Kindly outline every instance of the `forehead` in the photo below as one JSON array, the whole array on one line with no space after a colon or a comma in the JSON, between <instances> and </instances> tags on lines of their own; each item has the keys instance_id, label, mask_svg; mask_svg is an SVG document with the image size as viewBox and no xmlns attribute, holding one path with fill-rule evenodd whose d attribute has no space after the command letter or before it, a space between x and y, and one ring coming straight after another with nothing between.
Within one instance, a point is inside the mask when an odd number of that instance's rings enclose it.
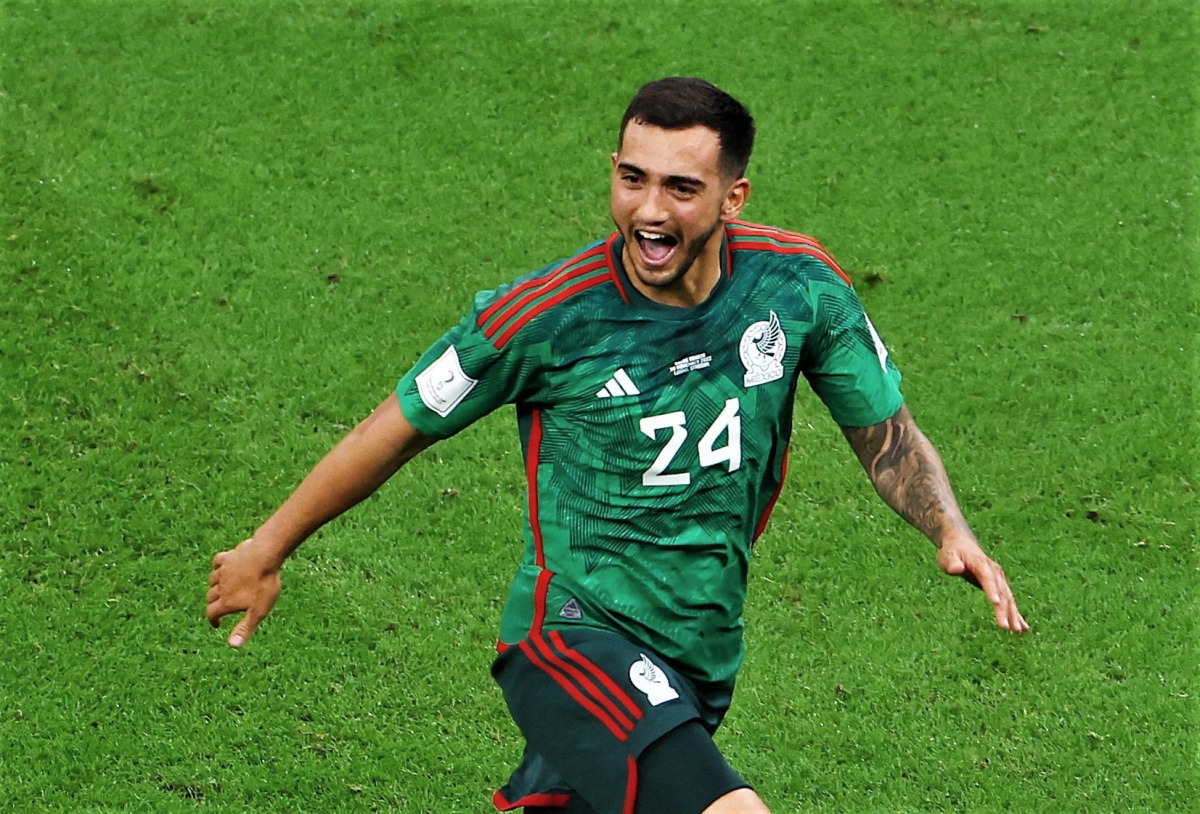
<instances>
[{"instance_id":1,"label":"forehead","mask_svg":"<svg viewBox=\"0 0 1200 814\"><path fill-rule=\"evenodd\" d=\"M656 126L630 121L626 126L617 156L617 163L627 163L653 175L704 177L719 176L720 142L716 131L699 125L684 129L664 129Z\"/></svg>"}]
</instances>

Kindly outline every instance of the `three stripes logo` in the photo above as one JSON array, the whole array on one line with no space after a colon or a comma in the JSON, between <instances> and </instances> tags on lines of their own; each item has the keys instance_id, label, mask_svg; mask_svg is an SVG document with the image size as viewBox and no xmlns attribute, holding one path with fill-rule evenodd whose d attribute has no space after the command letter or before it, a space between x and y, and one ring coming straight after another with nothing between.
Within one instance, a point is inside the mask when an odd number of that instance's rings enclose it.
<instances>
[{"instance_id":1,"label":"three stripes logo","mask_svg":"<svg viewBox=\"0 0 1200 814\"><path fill-rule=\"evenodd\" d=\"M580 652L568 646L558 631L551 631L545 636L535 635L519 644L520 649L532 664L551 678L582 707L592 715L620 742L626 741L643 715L642 710L616 681Z\"/></svg>"},{"instance_id":2,"label":"three stripes logo","mask_svg":"<svg viewBox=\"0 0 1200 814\"><path fill-rule=\"evenodd\" d=\"M600 398L604 398L639 395L640 391L628 375L622 368L617 370L604 386L595 395Z\"/></svg>"}]
</instances>

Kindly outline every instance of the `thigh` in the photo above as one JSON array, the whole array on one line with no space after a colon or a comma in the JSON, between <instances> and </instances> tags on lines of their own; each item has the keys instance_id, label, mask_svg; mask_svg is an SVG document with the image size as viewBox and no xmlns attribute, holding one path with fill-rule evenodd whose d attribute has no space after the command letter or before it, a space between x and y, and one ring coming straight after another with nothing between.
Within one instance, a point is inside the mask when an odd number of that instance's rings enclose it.
<instances>
[{"instance_id":1,"label":"thigh","mask_svg":"<svg viewBox=\"0 0 1200 814\"><path fill-rule=\"evenodd\" d=\"M533 799L548 792L566 792L569 797L579 796L600 814L629 812L638 793L639 775L638 758L647 746L684 723L700 718L697 695L690 684L658 657L614 634L582 629L564 631L552 630L511 647L497 659L492 671L504 693L510 712L527 740L528 750L525 761L504 790L505 799L513 800L517 794Z\"/></svg>"},{"instance_id":2,"label":"thigh","mask_svg":"<svg viewBox=\"0 0 1200 814\"><path fill-rule=\"evenodd\" d=\"M645 749L638 761L638 788L635 810L636 814L659 814L668 811L678 814L699 814L724 795L749 785L727 762L708 733L698 721L689 721L664 735Z\"/></svg>"}]
</instances>

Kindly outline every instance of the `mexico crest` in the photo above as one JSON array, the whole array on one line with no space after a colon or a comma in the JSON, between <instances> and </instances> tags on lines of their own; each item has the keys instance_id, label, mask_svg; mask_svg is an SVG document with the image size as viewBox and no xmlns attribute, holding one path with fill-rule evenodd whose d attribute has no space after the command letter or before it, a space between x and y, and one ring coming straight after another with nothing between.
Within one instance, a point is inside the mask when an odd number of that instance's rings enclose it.
<instances>
[{"instance_id":1,"label":"mexico crest","mask_svg":"<svg viewBox=\"0 0 1200 814\"><path fill-rule=\"evenodd\" d=\"M741 360L745 368L744 385L748 388L777 380L783 377L784 371L782 362L786 349L786 340L779 319L774 311L769 311L769 320L752 323L745 331L740 341L739 351Z\"/></svg>"}]
</instances>

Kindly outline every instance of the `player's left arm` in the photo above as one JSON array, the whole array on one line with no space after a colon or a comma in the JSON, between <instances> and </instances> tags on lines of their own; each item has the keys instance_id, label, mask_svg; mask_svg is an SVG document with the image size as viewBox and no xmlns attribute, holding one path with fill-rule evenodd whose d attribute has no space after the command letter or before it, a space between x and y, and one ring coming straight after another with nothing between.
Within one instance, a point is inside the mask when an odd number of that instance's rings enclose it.
<instances>
[{"instance_id":1,"label":"player's left arm","mask_svg":"<svg viewBox=\"0 0 1200 814\"><path fill-rule=\"evenodd\" d=\"M1003 569L983 551L961 511L942 462L933 445L916 425L907 407L903 406L890 418L868 427L841 427L879 495L897 513L931 540L938 549L937 563L947 574L960 576L981 588L992 603L998 627L1015 632L1028 631L1029 627L1019 610Z\"/></svg>"}]
</instances>

